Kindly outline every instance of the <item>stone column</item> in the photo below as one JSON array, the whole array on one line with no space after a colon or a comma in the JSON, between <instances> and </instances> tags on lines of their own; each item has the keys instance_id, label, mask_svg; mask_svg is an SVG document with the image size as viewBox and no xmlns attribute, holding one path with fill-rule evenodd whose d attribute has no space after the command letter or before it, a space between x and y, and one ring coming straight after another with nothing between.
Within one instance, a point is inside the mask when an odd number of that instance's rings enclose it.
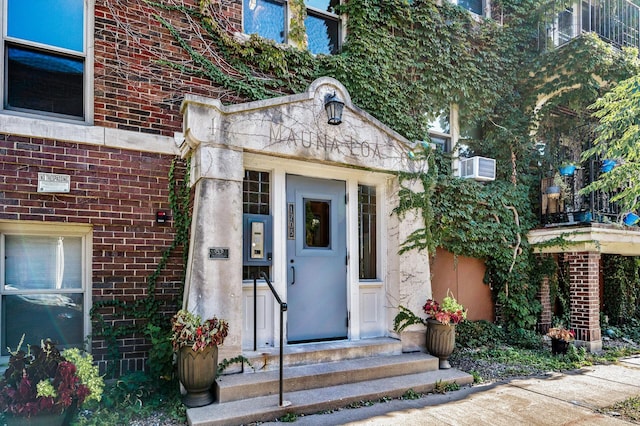
<instances>
[{"instance_id":1,"label":"stone column","mask_svg":"<svg viewBox=\"0 0 640 426\"><path fill-rule=\"evenodd\" d=\"M600 253L594 252L571 252L565 254L565 259L569 265L571 316L571 327L576 333L576 343L585 347L592 352L602 350L601 331L599 321L600 302L599 297L599 275Z\"/></svg>"},{"instance_id":2,"label":"stone column","mask_svg":"<svg viewBox=\"0 0 640 426\"><path fill-rule=\"evenodd\" d=\"M415 209L400 216L394 214L389 218L388 239L388 256L389 262L388 281L389 319L391 323L398 312L398 305L408 308L415 314L423 318L425 317L422 307L427 299L432 297L430 274L429 254L427 250L419 251L414 249L398 255L401 246L413 232L425 227L420 209ZM400 334L403 352L425 351L426 333L426 328L421 325L411 325ZM398 205L398 199L397 192L400 188L396 179L390 190L387 204L390 211ZM415 192L423 191L420 180L402 182L403 186L411 188Z\"/></svg>"},{"instance_id":3,"label":"stone column","mask_svg":"<svg viewBox=\"0 0 640 426\"><path fill-rule=\"evenodd\" d=\"M552 307L550 297L549 277L544 277L541 284L540 289L538 293L538 297L540 301L542 309L538 323L538 330L542 333L546 333L551 326L552 316Z\"/></svg>"},{"instance_id":4,"label":"stone column","mask_svg":"<svg viewBox=\"0 0 640 426\"><path fill-rule=\"evenodd\" d=\"M193 152L192 161L195 183L195 195L191 232L191 241L185 288L184 307L205 319L215 315L229 322L229 334L224 343L219 349L219 361L241 355L242 329L243 316L242 309L242 206L243 155L241 151L222 146L200 145Z\"/></svg>"}]
</instances>

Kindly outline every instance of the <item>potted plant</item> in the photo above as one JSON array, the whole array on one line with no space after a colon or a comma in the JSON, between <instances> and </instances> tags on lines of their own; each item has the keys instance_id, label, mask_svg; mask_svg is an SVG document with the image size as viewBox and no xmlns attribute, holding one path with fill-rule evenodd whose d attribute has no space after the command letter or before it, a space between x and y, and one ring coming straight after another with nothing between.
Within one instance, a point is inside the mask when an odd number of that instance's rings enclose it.
<instances>
[{"instance_id":1,"label":"potted plant","mask_svg":"<svg viewBox=\"0 0 640 426\"><path fill-rule=\"evenodd\" d=\"M215 380L217 368L218 346L223 344L224 340L228 333L228 325L227 321L213 317L204 321L197 315L183 309L177 312L172 319L172 334L171 338L173 347L177 353L178 377L187 392L182 401L188 407L197 407L207 405L213 402L214 398L210 391L211 386Z\"/></svg>"},{"instance_id":2,"label":"potted plant","mask_svg":"<svg viewBox=\"0 0 640 426\"><path fill-rule=\"evenodd\" d=\"M573 331L565 329L562 325L556 327L550 328L547 333L547 336L551 338L552 350L552 355L562 354L566 354L570 342L574 340L575 335Z\"/></svg>"},{"instance_id":3,"label":"potted plant","mask_svg":"<svg viewBox=\"0 0 640 426\"><path fill-rule=\"evenodd\" d=\"M563 176L571 176L574 174L577 167L576 163L572 161L565 161L560 165L559 169L559 173Z\"/></svg>"},{"instance_id":4,"label":"potted plant","mask_svg":"<svg viewBox=\"0 0 640 426\"><path fill-rule=\"evenodd\" d=\"M448 291L448 295L443 299L441 304L432 299L428 299L423 307L423 310L427 316L426 320L416 315L408 309L399 305L399 311L394 320L394 331L400 332L409 325L414 324L423 324L427 326L426 337L426 347L428 352L439 358L439 368L444 369L451 368L448 359L455 347L455 326L466 318L467 311Z\"/></svg>"},{"instance_id":5,"label":"potted plant","mask_svg":"<svg viewBox=\"0 0 640 426\"><path fill-rule=\"evenodd\" d=\"M27 351L21 350L24 340L24 335L15 351L10 351L9 363L0 382L0 407L7 425L61 425L69 422L76 408L92 400L99 402L101 399L104 383L98 372L98 367L94 365L91 355L82 353L78 348L68 349L60 352L51 340L41 341L40 346L27 345Z\"/></svg>"}]
</instances>

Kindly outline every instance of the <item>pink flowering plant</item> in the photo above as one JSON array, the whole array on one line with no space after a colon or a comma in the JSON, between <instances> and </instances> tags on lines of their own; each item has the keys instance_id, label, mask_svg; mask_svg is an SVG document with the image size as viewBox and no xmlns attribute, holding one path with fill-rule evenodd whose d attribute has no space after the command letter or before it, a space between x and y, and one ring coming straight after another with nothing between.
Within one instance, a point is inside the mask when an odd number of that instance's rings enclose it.
<instances>
[{"instance_id":1,"label":"pink flowering plant","mask_svg":"<svg viewBox=\"0 0 640 426\"><path fill-rule=\"evenodd\" d=\"M172 335L171 339L174 350L177 351L181 348L187 346L191 347L195 351L201 351L208 347L222 345L226 336L228 335L228 322L224 320L213 317L204 321L197 315L183 309L177 312L172 319Z\"/></svg>"},{"instance_id":2,"label":"pink flowering plant","mask_svg":"<svg viewBox=\"0 0 640 426\"><path fill-rule=\"evenodd\" d=\"M462 320L466 319L467 312L462 305L458 303L454 297L448 295L443 300L441 304L432 299L428 299L423 307L423 311L431 318L445 325L456 324L460 323Z\"/></svg>"},{"instance_id":3,"label":"pink flowering plant","mask_svg":"<svg viewBox=\"0 0 640 426\"><path fill-rule=\"evenodd\" d=\"M427 319L433 319L445 325L457 324L466 319L467 311L448 291L448 295L439 303L431 298L426 300L423 310L427 315ZM402 305L398 306L399 311L394 320L394 331L399 333L412 324L421 324L426 325L427 321L414 313Z\"/></svg>"}]
</instances>

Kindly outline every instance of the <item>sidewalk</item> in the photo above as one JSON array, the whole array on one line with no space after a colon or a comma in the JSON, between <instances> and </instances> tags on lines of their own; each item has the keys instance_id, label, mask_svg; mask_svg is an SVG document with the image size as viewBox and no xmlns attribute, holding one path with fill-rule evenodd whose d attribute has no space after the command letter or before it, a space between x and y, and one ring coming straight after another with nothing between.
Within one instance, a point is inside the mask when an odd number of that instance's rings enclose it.
<instances>
[{"instance_id":1,"label":"sidewalk","mask_svg":"<svg viewBox=\"0 0 640 426\"><path fill-rule=\"evenodd\" d=\"M591 366L570 373L552 373L544 377L515 380L506 383L469 387L443 395L430 395L419 400L393 401L355 409L343 409L333 413L298 417L296 424L307 426L352 425L401 425L405 426L432 425L530 425L620 425L631 424L614 416L596 413L597 409L606 407L634 396L640 396L640 355L623 359L616 364ZM261 423L266 426L283 423Z\"/></svg>"}]
</instances>

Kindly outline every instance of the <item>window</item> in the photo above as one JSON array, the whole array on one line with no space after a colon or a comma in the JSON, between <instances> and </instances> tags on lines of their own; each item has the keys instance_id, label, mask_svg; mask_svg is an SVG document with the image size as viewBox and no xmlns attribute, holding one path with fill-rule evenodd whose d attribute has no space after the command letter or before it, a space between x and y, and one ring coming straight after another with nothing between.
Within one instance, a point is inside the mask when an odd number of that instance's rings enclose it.
<instances>
[{"instance_id":1,"label":"window","mask_svg":"<svg viewBox=\"0 0 640 426\"><path fill-rule=\"evenodd\" d=\"M307 17L304 22L308 39L308 47L310 52L316 54L336 54L339 48L340 26L339 16L335 14L335 7L339 4L339 0L305 0ZM286 43L288 39L288 23L290 19L289 15L288 0L243 0L244 21L243 19L244 32L248 34L257 34L262 37L274 40L279 43Z\"/></svg>"},{"instance_id":2,"label":"window","mask_svg":"<svg viewBox=\"0 0 640 426\"><path fill-rule=\"evenodd\" d=\"M2 355L7 356L7 346L15 348L24 333L26 342L33 343L49 337L63 347L82 347L88 333L87 314L89 294L87 272L90 261L87 248L89 233L83 228L78 230L68 227L61 229L44 226L32 227L19 226L0 223L0 253L3 261L0 265L0 338L2 346Z\"/></svg>"},{"instance_id":3,"label":"window","mask_svg":"<svg viewBox=\"0 0 640 426\"><path fill-rule=\"evenodd\" d=\"M243 182L243 213L248 214L255 214L270 215L270 173L250 170L246 170ZM243 280L251 280L255 277L260 276L261 271L270 276L270 266L251 266L245 265L243 268Z\"/></svg>"},{"instance_id":4,"label":"window","mask_svg":"<svg viewBox=\"0 0 640 426\"><path fill-rule=\"evenodd\" d=\"M442 111L437 117L429 122L429 135L431 142L435 144L440 149L445 152L451 152L452 147L451 140L450 119L448 111Z\"/></svg>"},{"instance_id":5,"label":"window","mask_svg":"<svg viewBox=\"0 0 640 426\"><path fill-rule=\"evenodd\" d=\"M3 35L2 53L4 58L3 83L3 109L43 114L54 116L82 120L87 116L85 106L87 57L85 36L87 11L83 0L4 0L7 13Z\"/></svg>"},{"instance_id":6,"label":"window","mask_svg":"<svg viewBox=\"0 0 640 426\"><path fill-rule=\"evenodd\" d=\"M465 9L477 15L484 16L484 9L485 5L488 6L488 0L453 0L452 2Z\"/></svg>"},{"instance_id":7,"label":"window","mask_svg":"<svg viewBox=\"0 0 640 426\"><path fill-rule=\"evenodd\" d=\"M359 279L377 279L377 271L376 267L377 261L377 241L376 200L376 188L372 186L358 185L358 205L359 213L358 217L359 237Z\"/></svg>"}]
</instances>

